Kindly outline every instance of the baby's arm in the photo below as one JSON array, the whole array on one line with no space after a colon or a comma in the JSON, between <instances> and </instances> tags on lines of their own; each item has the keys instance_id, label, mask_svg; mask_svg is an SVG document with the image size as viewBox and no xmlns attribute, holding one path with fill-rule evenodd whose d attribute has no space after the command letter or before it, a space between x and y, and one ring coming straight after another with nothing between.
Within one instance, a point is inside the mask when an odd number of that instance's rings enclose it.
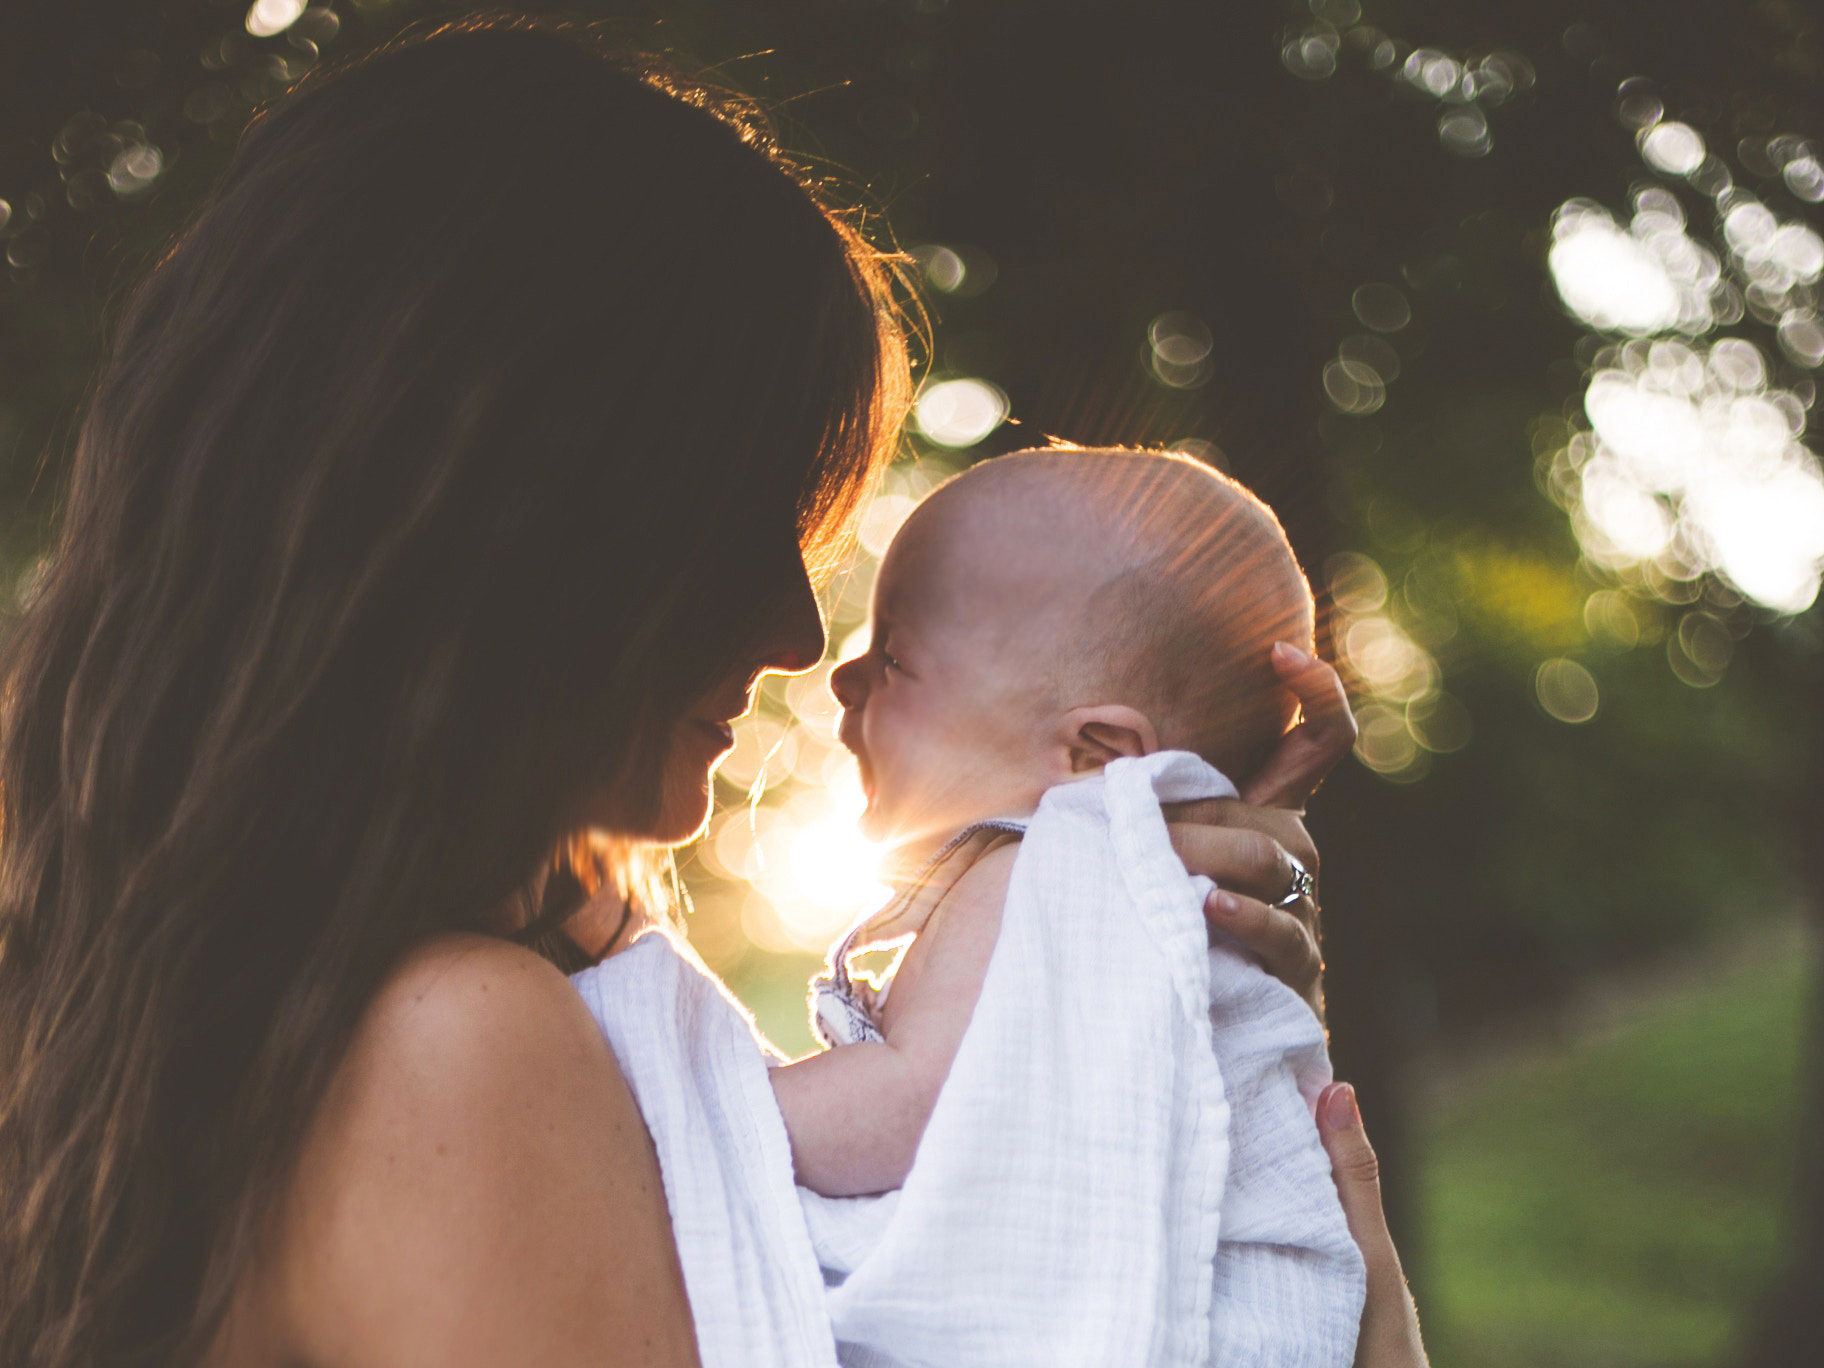
<instances>
[{"instance_id":1,"label":"baby's arm","mask_svg":"<svg viewBox=\"0 0 1824 1368\"><path fill-rule=\"evenodd\" d=\"M900 961L879 1024L885 1040L838 1047L769 1071L791 1143L797 1182L827 1196L853 1196L901 1187L980 993L997 935L1017 846L1010 843L985 853L957 880Z\"/></svg>"}]
</instances>

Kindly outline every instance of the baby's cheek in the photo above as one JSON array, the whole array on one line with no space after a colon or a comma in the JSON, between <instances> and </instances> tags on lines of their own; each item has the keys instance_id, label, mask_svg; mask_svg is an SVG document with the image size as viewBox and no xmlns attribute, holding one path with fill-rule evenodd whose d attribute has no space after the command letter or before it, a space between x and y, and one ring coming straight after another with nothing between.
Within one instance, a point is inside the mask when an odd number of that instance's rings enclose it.
<instances>
[{"instance_id":1,"label":"baby's cheek","mask_svg":"<svg viewBox=\"0 0 1824 1368\"><path fill-rule=\"evenodd\" d=\"M942 746L957 734L959 721L941 708L922 702L904 702L899 705L889 719L899 745L903 748L914 748L921 753Z\"/></svg>"}]
</instances>

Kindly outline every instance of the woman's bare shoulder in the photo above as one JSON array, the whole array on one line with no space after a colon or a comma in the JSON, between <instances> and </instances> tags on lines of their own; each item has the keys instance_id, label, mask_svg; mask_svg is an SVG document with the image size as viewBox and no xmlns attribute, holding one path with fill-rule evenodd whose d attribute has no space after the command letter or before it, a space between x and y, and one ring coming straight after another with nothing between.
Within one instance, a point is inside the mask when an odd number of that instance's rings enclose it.
<instances>
[{"instance_id":1,"label":"woman's bare shoulder","mask_svg":"<svg viewBox=\"0 0 1824 1368\"><path fill-rule=\"evenodd\" d=\"M606 1053L606 1046L578 995L555 966L529 950L500 938L453 933L435 937L408 954L392 972L365 1012L349 1056L350 1064L360 1067L436 1070L439 1097L445 1085L511 1082L525 1062L522 1050L538 1046L541 1055L558 1046L556 1061Z\"/></svg>"},{"instance_id":2,"label":"woman's bare shoulder","mask_svg":"<svg viewBox=\"0 0 1824 1368\"><path fill-rule=\"evenodd\" d=\"M612 1363L636 1344L643 1363L694 1364L694 1343L654 1151L617 1064L580 999L559 971L528 951L498 939L450 935L431 941L403 960L373 1000L319 1109L279 1215L259 1299L300 1362L346 1364Z\"/></svg>"}]
</instances>

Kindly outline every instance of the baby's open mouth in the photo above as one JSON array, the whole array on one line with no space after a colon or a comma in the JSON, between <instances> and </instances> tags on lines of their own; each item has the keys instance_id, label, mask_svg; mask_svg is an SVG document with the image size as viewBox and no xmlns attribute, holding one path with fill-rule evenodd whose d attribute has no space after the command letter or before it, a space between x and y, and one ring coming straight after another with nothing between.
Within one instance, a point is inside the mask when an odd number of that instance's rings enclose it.
<instances>
[{"instance_id":1,"label":"baby's open mouth","mask_svg":"<svg viewBox=\"0 0 1824 1368\"><path fill-rule=\"evenodd\" d=\"M867 761L860 751L853 746L849 746L851 753L855 758L857 763L859 779L864 795L871 805L874 797L874 781Z\"/></svg>"},{"instance_id":2,"label":"baby's open mouth","mask_svg":"<svg viewBox=\"0 0 1824 1368\"><path fill-rule=\"evenodd\" d=\"M866 798L871 805L874 795L874 782L866 756L852 733L848 732L847 724L851 719L845 714L842 725L838 726L836 740L854 756L857 763L860 782Z\"/></svg>"}]
</instances>

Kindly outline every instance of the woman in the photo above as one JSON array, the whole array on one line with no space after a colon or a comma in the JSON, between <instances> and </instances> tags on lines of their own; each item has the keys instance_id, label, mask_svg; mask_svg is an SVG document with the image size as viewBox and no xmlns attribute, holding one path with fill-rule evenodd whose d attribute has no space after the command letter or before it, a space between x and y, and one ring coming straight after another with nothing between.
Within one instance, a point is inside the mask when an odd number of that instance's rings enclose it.
<instances>
[{"instance_id":1,"label":"woman","mask_svg":"<svg viewBox=\"0 0 1824 1368\"><path fill-rule=\"evenodd\" d=\"M254 124L213 197L125 304L83 415L55 553L6 650L0 769L0 1361L10 1365L692 1364L695 1344L652 1148L612 1054L561 972L625 943L634 907L654 908L653 853L701 828L715 765L761 671L808 669L825 648L813 585L834 561L904 414L908 372L886 267L733 106L606 60L576 35L515 22L442 29L308 85ZM1315 983L1316 950L1301 924L1263 906L1288 886L1287 848L1312 856L1295 815L1239 806L1183 830L1187 861L1244 894L1223 916L1292 982ZM1339 1131L1339 1179L1383 1276L1369 1315L1365 1362L1408 1364L1416 1343L1358 1126ZM1327 721L1291 737L1270 788L1297 802L1348 729L1332 674L1314 662L1292 681ZM1376 1352L1376 1317L1406 1342Z\"/></svg>"}]
</instances>

